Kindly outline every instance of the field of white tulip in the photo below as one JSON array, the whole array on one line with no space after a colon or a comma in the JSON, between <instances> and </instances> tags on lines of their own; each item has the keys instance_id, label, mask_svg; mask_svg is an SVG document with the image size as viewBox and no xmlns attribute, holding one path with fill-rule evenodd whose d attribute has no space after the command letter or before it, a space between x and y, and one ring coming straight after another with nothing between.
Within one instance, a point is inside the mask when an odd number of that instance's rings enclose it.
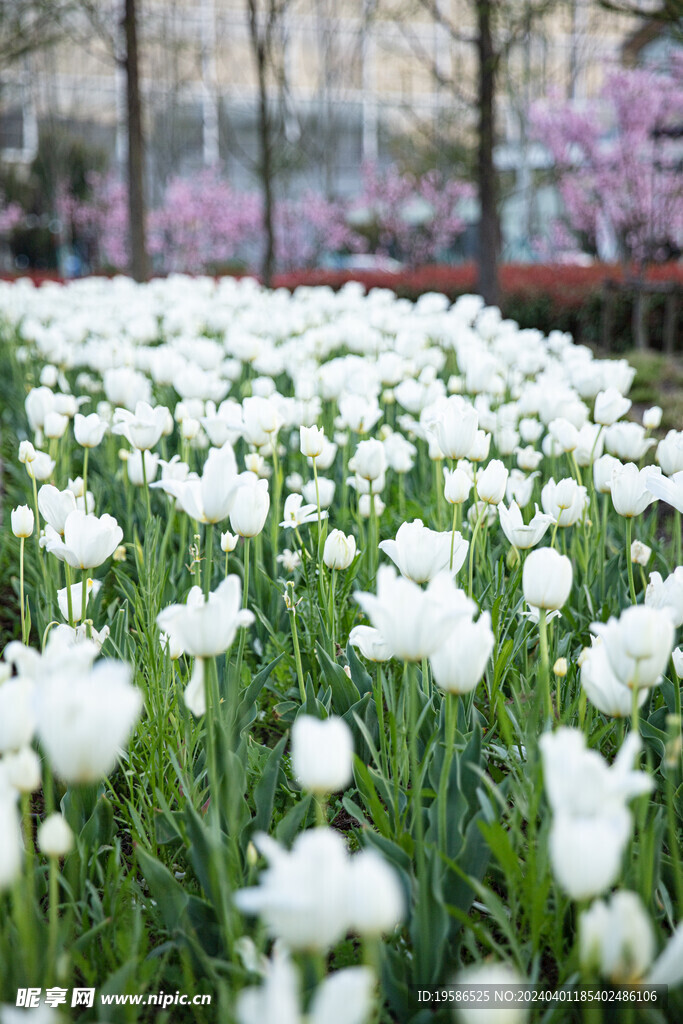
<instances>
[{"instance_id":1,"label":"field of white tulip","mask_svg":"<svg viewBox=\"0 0 683 1024\"><path fill-rule=\"evenodd\" d=\"M0 284L0 385L4 516L0 551L3 653L0 665L0 1024L67 1020L313 1024L683 1020L683 799L679 629L683 623L683 431L662 435L660 408L630 417L633 371L625 360L600 360L565 334L521 330L475 296L424 295L416 304L355 285L267 292L252 280L175 278L138 285L124 278L58 285ZM493 1008L499 990L516 1002Z\"/></svg>"}]
</instances>

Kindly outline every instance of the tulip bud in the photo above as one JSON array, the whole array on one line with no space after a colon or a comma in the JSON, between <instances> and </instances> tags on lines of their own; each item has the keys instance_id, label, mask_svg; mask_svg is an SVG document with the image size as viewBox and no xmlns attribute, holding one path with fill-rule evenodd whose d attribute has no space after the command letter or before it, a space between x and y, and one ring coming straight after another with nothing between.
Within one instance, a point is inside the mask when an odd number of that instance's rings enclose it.
<instances>
[{"instance_id":1,"label":"tulip bud","mask_svg":"<svg viewBox=\"0 0 683 1024\"><path fill-rule=\"evenodd\" d=\"M229 553L235 550L240 536L227 531L221 534L220 542L221 544L221 550L225 553Z\"/></svg>"},{"instance_id":2,"label":"tulip bud","mask_svg":"<svg viewBox=\"0 0 683 1024\"><path fill-rule=\"evenodd\" d=\"M330 569L344 570L350 566L356 556L356 541L353 535L346 535L340 530L334 529L328 536L325 542L323 553L324 564Z\"/></svg>"},{"instance_id":3,"label":"tulip bud","mask_svg":"<svg viewBox=\"0 0 683 1024\"><path fill-rule=\"evenodd\" d=\"M508 470L500 460L494 459L489 462L484 470L477 475L477 491L480 499L488 504L497 505L501 502L505 494L508 475Z\"/></svg>"},{"instance_id":4,"label":"tulip bud","mask_svg":"<svg viewBox=\"0 0 683 1024\"><path fill-rule=\"evenodd\" d=\"M683 650L681 647L677 647L672 651L672 656L675 672L679 679L683 678Z\"/></svg>"},{"instance_id":5,"label":"tulip bud","mask_svg":"<svg viewBox=\"0 0 683 1024\"><path fill-rule=\"evenodd\" d=\"M631 406L631 401L623 396L617 389L613 387L599 393L596 397L593 419L595 423L606 426L610 426L627 413Z\"/></svg>"},{"instance_id":6,"label":"tulip bud","mask_svg":"<svg viewBox=\"0 0 683 1024\"><path fill-rule=\"evenodd\" d=\"M359 513L362 518L369 518L371 510L370 499L370 494L362 494L359 496L358 509ZM383 513L386 507L379 494L372 494L375 515L379 518Z\"/></svg>"},{"instance_id":7,"label":"tulip bud","mask_svg":"<svg viewBox=\"0 0 683 1024\"><path fill-rule=\"evenodd\" d=\"M457 467L455 470L444 469L444 494L446 501L452 504L460 504L466 501L469 495L472 485L472 479L463 468Z\"/></svg>"},{"instance_id":8,"label":"tulip bud","mask_svg":"<svg viewBox=\"0 0 683 1024\"><path fill-rule=\"evenodd\" d=\"M661 423L663 412L662 408L658 406L654 406L644 411L642 419L643 426L648 430L658 429Z\"/></svg>"},{"instance_id":9,"label":"tulip bud","mask_svg":"<svg viewBox=\"0 0 683 1024\"><path fill-rule=\"evenodd\" d=\"M106 420L102 419L98 413L92 413L87 416L77 413L74 420L74 435L78 444L86 448L93 448L98 446L102 440L107 428Z\"/></svg>"},{"instance_id":10,"label":"tulip bud","mask_svg":"<svg viewBox=\"0 0 683 1024\"><path fill-rule=\"evenodd\" d=\"M44 428L45 437L53 439L60 439L65 433L69 421L67 416L54 411L46 413Z\"/></svg>"},{"instance_id":11,"label":"tulip bud","mask_svg":"<svg viewBox=\"0 0 683 1024\"><path fill-rule=\"evenodd\" d=\"M253 478L253 483L244 485L237 488L230 513L230 522L232 530L240 536L245 537L253 537L257 535L263 530L270 505L270 499L267 481Z\"/></svg>"},{"instance_id":12,"label":"tulip bud","mask_svg":"<svg viewBox=\"0 0 683 1024\"><path fill-rule=\"evenodd\" d=\"M194 440L198 435L200 428L200 424L197 419L188 416L183 419L180 425L180 432L182 439L189 441Z\"/></svg>"},{"instance_id":13,"label":"tulip bud","mask_svg":"<svg viewBox=\"0 0 683 1024\"><path fill-rule=\"evenodd\" d=\"M6 754L1 762L7 768L7 776L10 783L21 793L32 793L39 789L41 782L41 760L31 746L24 746L16 753Z\"/></svg>"},{"instance_id":14,"label":"tulip bud","mask_svg":"<svg viewBox=\"0 0 683 1024\"><path fill-rule=\"evenodd\" d=\"M571 590L573 577L572 562L565 556L561 555L552 548L545 547L533 551L528 555L524 565L523 576L523 588L524 596L529 605L540 609L551 610L559 609L565 604Z\"/></svg>"},{"instance_id":15,"label":"tulip bud","mask_svg":"<svg viewBox=\"0 0 683 1024\"><path fill-rule=\"evenodd\" d=\"M623 891L612 894L609 902L595 901L588 910L582 913L579 920L579 943L581 964L587 969L596 971L603 977L618 985L637 983L641 979L654 958L655 944L653 928L641 900L635 893Z\"/></svg>"},{"instance_id":16,"label":"tulip bud","mask_svg":"<svg viewBox=\"0 0 683 1024\"><path fill-rule=\"evenodd\" d=\"M640 541L634 540L631 546L630 556L633 563L643 566L646 566L652 553L652 549Z\"/></svg>"},{"instance_id":17,"label":"tulip bud","mask_svg":"<svg viewBox=\"0 0 683 1024\"><path fill-rule=\"evenodd\" d=\"M266 461L263 455L256 452L252 452L247 454L244 459L245 469L255 474L260 477L264 477L265 473Z\"/></svg>"},{"instance_id":18,"label":"tulip bud","mask_svg":"<svg viewBox=\"0 0 683 1024\"><path fill-rule=\"evenodd\" d=\"M34 527L34 513L28 506L25 505L16 507L11 513L11 525L14 535L19 538L26 538L32 535Z\"/></svg>"},{"instance_id":19,"label":"tulip bud","mask_svg":"<svg viewBox=\"0 0 683 1024\"><path fill-rule=\"evenodd\" d=\"M349 468L364 480L373 481L383 476L386 466L386 458L383 443L375 439L359 442L354 455L349 461Z\"/></svg>"},{"instance_id":20,"label":"tulip bud","mask_svg":"<svg viewBox=\"0 0 683 1024\"><path fill-rule=\"evenodd\" d=\"M378 937L393 930L403 919L405 912L405 903L402 888L395 870L387 864L381 855L373 850L365 850L351 858L349 875L350 919L350 929L364 937Z\"/></svg>"},{"instance_id":21,"label":"tulip bud","mask_svg":"<svg viewBox=\"0 0 683 1024\"><path fill-rule=\"evenodd\" d=\"M316 494L315 480L310 480L303 484L301 491L304 500L308 503L317 506L317 497L319 500L321 509L327 509L332 503L334 499L335 487L335 482L327 477L318 476L318 489Z\"/></svg>"},{"instance_id":22,"label":"tulip bud","mask_svg":"<svg viewBox=\"0 0 683 1024\"><path fill-rule=\"evenodd\" d=\"M567 659L563 657L557 659L553 667L553 671L559 678L563 678L567 676L568 666Z\"/></svg>"},{"instance_id":23,"label":"tulip bud","mask_svg":"<svg viewBox=\"0 0 683 1024\"><path fill-rule=\"evenodd\" d=\"M474 440L468 454L469 461L480 463L484 461L489 457L491 438L491 434L483 430L477 429ZM501 446L498 437L496 438L497 447L501 450Z\"/></svg>"},{"instance_id":24,"label":"tulip bud","mask_svg":"<svg viewBox=\"0 0 683 1024\"><path fill-rule=\"evenodd\" d=\"M70 851L73 845L73 834L64 817L58 813L53 813L46 818L39 827L37 834L38 844L42 852L49 857L62 858Z\"/></svg>"},{"instance_id":25,"label":"tulip bud","mask_svg":"<svg viewBox=\"0 0 683 1024\"><path fill-rule=\"evenodd\" d=\"M20 443L18 459L20 463L25 464L32 461L36 455L36 451L34 445L29 440L25 440Z\"/></svg>"},{"instance_id":26,"label":"tulip bud","mask_svg":"<svg viewBox=\"0 0 683 1024\"><path fill-rule=\"evenodd\" d=\"M292 728L292 763L294 772L303 787L321 795L338 791L346 787L352 778L353 740L350 729L343 720L335 716L320 720L309 715L299 715Z\"/></svg>"},{"instance_id":27,"label":"tulip bud","mask_svg":"<svg viewBox=\"0 0 683 1024\"><path fill-rule=\"evenodd\" d=\"M303 455L312 458L318 457L323 451L326 439L324 429L316 426L307 427L302 425L300 428L300 450Z\"/></svg>"}]
</instances>

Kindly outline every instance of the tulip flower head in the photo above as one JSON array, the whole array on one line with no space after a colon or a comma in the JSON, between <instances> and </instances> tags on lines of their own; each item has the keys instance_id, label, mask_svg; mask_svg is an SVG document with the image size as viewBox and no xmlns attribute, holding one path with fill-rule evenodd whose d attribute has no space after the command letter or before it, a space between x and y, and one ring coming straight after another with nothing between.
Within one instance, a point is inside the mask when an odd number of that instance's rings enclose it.
<instances>
[{"instance_id":1,"label":"tulip flower head","mask_svg":"<svg viewBox=\"0 0 683 1024\"><path fill-rule=\"evenodd\" d=\"M445 641L452 627L462 613L463 607L469 607L469 601L462 591L456 589L449 573L441 573L432 580L424 591L415 582L397 576L393 568L381 565L377 574L377 595L356 592L354 596L382 636L393 656L406 661L418 661L433 654Z\"/></svg>"},{"instance_id":2,"label":"tulip flower head","mask_svg":"<svg viewBox=\"0 0 683 1024\"><path fill-rule=\"evenodd\" d=\"M667 609L660 609L649 606L639 605L626 608L618 619L611 617L607 623L591 622L591 631L602 639L612 672L622 685L632 690L643 687L650 688L658 684L672 651L674 640L674 628L671 615Z\"/></svg>"},{"instance_id":3,"label":"tulip flower head","mask_svg":"<svg viewBox=\"0 0 683 1024\"><path fill-rule=\"evenodd\" d=\"M121 747L127 739L139 716L142 706L142 693L130 683L132 673L130 667L122 663L104 660L90 670L75 672L71 670L56 674L42 683L37 704L38 735L54 771L70 785L98 782L113 770Z\"/></svg>"},{"instance_id":4,"label":"tulip flower head","mask_svg":"<svg viewBox=\"0 0 683 1024\"><path fill-rule=\"evenodd\" d=\"M611 768L596 751L587 749L584 735L580 730L563 727L552 733L546 731L540 739L545 788L553 816L549 840L551 861L556 880L571 898L578 900L599 895L614 883L619 873L623 853L632 831L632 818L626 804L633 797L652 791L653 783L648 774L630 768L641 745L637 735L628 734Z\"/></svg>"},{"instance_id":5,"label":"tulip flower head","mask_svg":"<svg viewBox=\"0 0 683 1024\"><path fill-rule=\"evenodd\" d=\"M449 532L438 532L425 527L421 519L417 519L410 523L403 523L397 532L395 539L382 541L379 545L380 550L389 556L405 578L417 583L426 583L440 573L449 570L453 535ZM456 533L453 548L452 572L456 572L463 566L470 544L463 539L460 533Z\"/></svg>"},{"instance_id":6,"label":"tulip flower head","mask_svg":"<svg viewBox=\"0 0 683 1024\"><path fill-rule=\"evenodd\" d=\"M523 571L523 588L525 599L532 607L551 611L560 609L568 599L572 587L573 575L572 562L565 556L560 554L551 548L545 547L533 551L527 556Z\"/></svg>"},{"instance_id":7,"label":"tulip flower head","mask_svg":"<svg viewBox=\"0 0 683 1024\"><path fill-rule=\"evenodd\" d=\"M350 566L357 554L355 537L351 535L345 535L342 531L335 529L330 532L326 539L323 551L323 562L329 569L344 570Z\"/></svg>"},{"instance_id":8,"label":"tulip flower head","mask_svg":"<svg viewBox=\"0 0 683 1024\"><path fill-rule=\"evenodd\" d=\"M137 401L134 414L128 410L120 408L115 411L112 429L112 433L124 435L134 449L147 450L153 448L160 440L166 424L168 413L168 408L161 406L152 407L147 401Z\"/></svg>"},{"instance_id":9,"label":"tulip flower head","mask_svg":"<svg viewBox=\"0 0 683 1024\"><path fill-rule=\"evenodd\" d=\"M11 525L14 536L18 538L27 538L32 535L34 528L34 513L27 505L19 506L12 510L11 515Z\"/></svg>"},{"instance_id":10,"label":"tulip flower head","mask_svg":"<svg viewBox=\"0 0 683 1024\"><path fill-rule=\"evenodd\" d=\"M352 777L353 739L350 729L343 720L335 716L321 720L309 715L299 715L292 728L292 768L302 787L316 794L323 795L343 790L350 782Z\"/></svg>"},{"instance_id":11,"label":"tulip flower head","mask_svg":"<svg viewBox=\"0 0 683 1024\"><path fill-rule=\"evenodd\" d=\"M46 527L46 547L48 552L53 554L61 561L66 561L72 568L89 569L96 568L112 555L123 539L123 532L114 518L108 514L98 517L77 509L68 514L64 524L64 535L63 539L50 527Z\"/></svg>"}]
</instances>

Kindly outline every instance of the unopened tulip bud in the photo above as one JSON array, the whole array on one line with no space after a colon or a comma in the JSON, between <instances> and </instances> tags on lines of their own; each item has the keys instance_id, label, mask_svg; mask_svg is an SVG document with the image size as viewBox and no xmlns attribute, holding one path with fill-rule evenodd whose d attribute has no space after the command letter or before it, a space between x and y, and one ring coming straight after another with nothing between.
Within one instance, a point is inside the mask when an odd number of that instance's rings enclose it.
<instances>
[{"instance_id":1,"label":"unopened tulip bud","mask_svg":"<svg viewBox=\"0 0 683 1024\"><path fill-rule=\"evenodd\" d=\"M39 846L42 852L49 857L62 858L70 851L73 845L73 834L68 824L62 815L58 813L53 813L44 820L38 829L37 836Z\"/></svg>"},{"instance_id":2,"label":"unopened tulip bud","mask_svg":"<svg viewBox=\"0 0 683 1024\"><path fill-rule=\"evenodd\" d=\"M115 562L122 562L126 560L127 554L126 547L122 544L117 547L114 552L112 557Z\"/></svg>"},{"instance_id":3,"label":"unopened tulip bud","mask_svg":"<svg viewBox=\"0 0 683 1024\"><path fill-rule=\"evenodd\" d=\"M25 440L20 443L18 459L23 465L34 460L36 455L36 451L34 445L29 440Z\"/></svg>"},{"instance_id":4,"label":"unopened tulip bud","mask_svg":"<svg viewBox=\"0 0 683 1024\"><path fill-rule=\"evenodd\" d=\"M325 434L324 429L316 426L307 427L302 425L300 428L300 450L303 455L311 458L315 458L321 454L325 445Z\"/></svg>"},{"instance_id":5,"label":"unopened tulip bud","mask_svg":"<svg viewBox=\"0 0 683 1024\"><path fill-rule=\"evenodd\" d=\"M193 441L197 436L200 429L200 424L198 420L193 417L188 416L183 419L180 425L180 432L181 436L184 440Z\"/></svg>"},{"instance_id":6,"label":"unopened tulip bud","mask_svg":"<svg viewBox=\"0 0 683 1024\"><path fill-rule=\"evenodd\" d=\"M549 610L560 609L569 597L573 579L573 571L571 561L551 548L545 547L532 551L526 558L523 573L523 590L526 601L534 607Z\"/></svg>"},{"instance_id":7,"label":"unopened tulip bud","mask_svg":"<svg viewBox=\"0 0 683 1024\"><path fill-rule=\"evenodd\" d=\"M46 414L44 428L45 437L53 439L60 439L65 433L69 421L67 416L53 411Z\"/></svg>"},{"instance_id":8,"label":"unopened tulip bud","mask_svg":"<svg viewBox=\"0 0 683 1024\"><path fill-rule=\"evenodd\" d=\"M566 677L568 669L567 659L563 657L557 659L553 667L554 674L561 678Z\"/></svg>"},{"instance_id":9,"label":"unopened tulip bud","mask_svg":"<svg viewBox=\"0 0 683 1024\"><path fill-rule=\"evenodd\" d=\"M343 570L348 568L354 560L356 553L356 541L353 535L345 535L341 530L335 529L328 536L324 545L323 556L324 564L330 569L336 569Z\"/></svg>"},{"instance_id":10,"label":"unopened tulip bud","mask_svg":"<svg viewBox=\"0 0 683 1024\"><path fill-rule=\"evenodd\" d=\"M41 782L41 760L31 746L25 746L17 752L4 755L2 763L6 766L8 781L21 793L33 793L39 789Z\"/></svg>"},{"instance_id":11,"label":"unopened tulip bud","mask_svg":"<svg viewBox=\"0 0 683 1024\"><path fill-rule=\"evenodd\" d=\"M225 553L229 553L235 550L239 539L238 536L227 531L221 534L220 542L221 544L221 550Z\"/></svg>"},{"instance_id":12,"label":"unopened tulip bud","mask_svg":"<svg viewBox=\"0 0 683 1024\"><path fill-rule=\"evenodd\" d=\"M658 406L654 406L644 411L642 421L643 426L648 430L657 429L661 424L663 412L662 408Z\"/></svg>"},{"instance_id":13,"label":"unopened tulip bud","mask_svg":"<svg viewBox=\"0 0 683 1024\"><path fill-rule=\"evenodd\" d=\"M505 494L508 477L508 470L500 460L493 459L489 462L483 471L479 472L477 476L477 490L480 499L488 504L497 505L501 502Z\"/></svg>"},{"instance_id":14,"label":"unopened tulip bud","mask_svg":"<svg viewBox=\"0 0 683 1024\"><path fill-rule=\"evenodd\" d=\"M264 472L266 464L265 459L262 455L256 452L246 454L244 461L245 469L255 474L260 477L264 476Z\"/></svg>"},{"instance_id":15,"label":"unopened tulip bud","mask_svg":"<svg viewBox=\"0 0 683 1024\"><path fill-rule=\"evenodd\" d=\"M676 674L679 678L683 678L683 650L681 647L677 647L672 651L672 656L674 667Z\"/></svg>"},{"instance_id":16,"label":"unopened tulip bud","mask_svg":"<svg viewBox=\"0 0 683 1024\"><path fill-rule=\"evenodd\" d=\"M334 716L321 720L309 715L299 715L292 728L292 764L295 775L303 787L317 794L327 794L343 789L352 779L353 739L349 726L340 718Z\"/></svg>"},{"instance_id":17,"label":"unopened tulip bud","mask_svg":"<svg viewBox=\"0 0 683 1024\"><path fill-rule=\"evenodd\" d=\"M646 567L652 552L651 548L636 539L631 546L630 556L633 563Z\"/></svg>"},{"instance_id":18,"label":"unopened tulip bud","mask_svg":"<svg viewBox=\"0 0 683 1024\"><path fill-rule=\"evenodd\" d=\"M452 470L448 469L444 469L444 494L446 501L452 504L460 504L466 501L472 487L472 479L464 469L458 467Z\"/></svg>"},{"instance_id":19,"label":"unopened tulip bud","mask_svg":"<svg viewBox=\"0 0 683 1024\"><path fill-rule=\"evenodd\" d=\"M16 507L11 513L11 525L14 535L19 538L27 538L32 535L34 527L34 513L28 506L25 505Z\"/></svg>"}]
</instances>

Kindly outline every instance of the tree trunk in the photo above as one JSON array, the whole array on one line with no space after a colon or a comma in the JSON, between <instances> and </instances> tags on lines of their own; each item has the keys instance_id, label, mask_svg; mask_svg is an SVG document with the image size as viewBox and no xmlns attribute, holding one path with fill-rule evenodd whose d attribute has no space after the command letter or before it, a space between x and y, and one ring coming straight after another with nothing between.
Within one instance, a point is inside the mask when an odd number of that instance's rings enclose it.
<instances>
[{"instance_id":1,"label":"tree trunk","mask_svg":"<svg viewBox=\"0 0 683 1024\"><path fill-rule=\"evenodd\" d=\"M500 241L500 228L498 211L497 180L494 161L495 121L494 102L497 66L497 61L492 38L492 0L477 0L478 33L477 38L478 62L478 95L479 121L477 167L478 188L480 204L480 216L478 238L478 289L488 305L498 305L499 299L498 260Z\"/></svg>"},{"instance_id":2,"label":"tree trunk","mask_svg":"<svg viewBox=\"0 0 683 1024\"><path fill-rule=\"evenodd\" d=\"M261 154L261 173L263 196L263 224L265 236L265 247L262 268L262 274L263 282L267 288L271 286L275 265L274 197L273 192L272 144L264 63L259 72L259 127Z\"/></svg>"},{"instance_id":3,"label":"tree trunk","mask_svg":"<svg viewBox=\"0 0 683 1024\"><path fill-rule=\"evenodd\" d=\"M127 156L130 260L130 273L137 282L148 279L148 261L146 245L145 220L146 208L144 190L144 145L142 121L142 108L139 81L136 0L125 0L125 11L123 24L126 44L125 59L127 102L128 152Z\"/></svg>"},{"instance_id":4,"label":"tree trunk","mask_svg":"<svg viewBox=\"0 0 683 1024\"><path fill-rule=\"evenodd\" d=\"M275 243L273 177L272 137L268 99L267 64L268 57L267 46L267 39L263 37L259 29L256 5L256 0L248 0L250 34L257 69L258 97L259 167L263 200L263 226L265 238L265 246L262 267L262 279L267 288L271 285L275 267Z\"/></svg>"}]
</instances>

